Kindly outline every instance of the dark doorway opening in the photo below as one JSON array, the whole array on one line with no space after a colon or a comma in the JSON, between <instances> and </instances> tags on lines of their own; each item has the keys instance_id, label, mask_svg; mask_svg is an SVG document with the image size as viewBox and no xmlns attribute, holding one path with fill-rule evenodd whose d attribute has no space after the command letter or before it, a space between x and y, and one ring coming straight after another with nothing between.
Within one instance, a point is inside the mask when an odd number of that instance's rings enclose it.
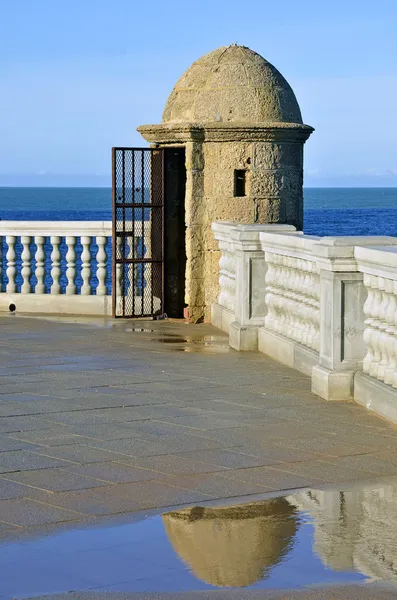
<instances>
[{"instance_id":1,"label":"dark doorway opening","mask_svg":"<svg viewBox=\"0 0 397 600\"><path fill-rule=\"evenodd\" d=\"M186 182L185 149L181 147L164 148L112 148L113 189L113 259L112 312L114 317L161 317L166 313L169 317L178 318L183 317L184 307L186 254L185 247L185 192Z\"/></svg>"},{"instance_id":2,"label":"dark doorway opening","mask_svg":"<svg viewBox=\"0 0 397 600\"><path fill-rule=\"evenodd\" d=\"M184 309L186 256L185 239L185 195L186 181L185 148L181 147L164 148L164 193L165 199L164 226L164 310L168 317L177 318L183 317Z\"/></svg>"}]
</instances>

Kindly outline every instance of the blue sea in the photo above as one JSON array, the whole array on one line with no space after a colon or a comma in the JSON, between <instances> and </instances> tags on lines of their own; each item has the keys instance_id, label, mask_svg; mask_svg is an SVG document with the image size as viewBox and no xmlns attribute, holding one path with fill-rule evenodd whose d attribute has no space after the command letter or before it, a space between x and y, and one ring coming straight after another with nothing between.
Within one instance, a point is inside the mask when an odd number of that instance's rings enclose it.
<instances>
[{"instance_id":1,"label":"blue sea","mask_svg":"<svg viewBox=\"0 0 397 600\"><path fill-rule=\"evenodd\" d=\"M397 236L397 188L305 188L304 193L304 233L322 236L327 235L388 235ZM55 221L72 220L111 220L111 188L52 188L24 187L18 188L0 187L0 220L51 220Z\"/></svg>"}]
</instances>

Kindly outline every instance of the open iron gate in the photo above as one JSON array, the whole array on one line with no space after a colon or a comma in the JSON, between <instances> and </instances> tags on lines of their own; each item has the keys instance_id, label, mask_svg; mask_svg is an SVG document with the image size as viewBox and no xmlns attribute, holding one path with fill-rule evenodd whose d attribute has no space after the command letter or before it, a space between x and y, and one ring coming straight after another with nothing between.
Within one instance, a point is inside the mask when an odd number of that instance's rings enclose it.
<instances>
[{"instance_id":1,"label":"open iron gate","mask_svg":"<svg viewBox=\"0 0 397 600\"><path fill-rule=\"evenodd\" d=\"M113 265L112 312L114 317L151 317L162 315L164 310L164 149L140 148L112 148L113 235Z\"/></svg>"}]
</instances>

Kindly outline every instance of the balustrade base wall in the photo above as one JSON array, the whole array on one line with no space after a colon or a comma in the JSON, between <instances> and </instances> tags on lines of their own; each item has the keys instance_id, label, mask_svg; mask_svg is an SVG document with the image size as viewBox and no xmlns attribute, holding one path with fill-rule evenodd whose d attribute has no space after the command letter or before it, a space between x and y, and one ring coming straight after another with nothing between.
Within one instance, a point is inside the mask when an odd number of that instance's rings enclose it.
<instances>
[{"instance_id":1,"label":"balustrade base wall","mask_svg":"<svg viewBox=\"0 0 397 600\"><path fill-rule=\"evenodd\" d=\"M361 372L356 372L354 378L354 400L361 405L392 422L397 424L397 389L389 386Z\"/></svg>"},{"instance_id":2,"label":"balustrade base wall","mask_svg":"<svg viewBox=\"0 0 397 600\"><path fill-rule=\"evenodd\" d=\"M216 327L224 332L229 333L230 324L234 321L235 317L234 311L232 311L223 306L218 303L214 303L211 307L211 323Z\"/></svg>"},{"instance_id":3,"label":"balustrade base wall","mask_svg":"<svg viewBox=\"0 0 397 600\"><path fill-rule=\"evenodd\" d=\"M307 348L292 340L261 327L258 331L258 350L277 361L306 375L311 376L313 367L319 363L319 354L311 349Z\"/></svg>"},{"instance_id":4,"label":"balustrade base wall","mask_svg":"<svg viewBox=\"0 0 397 600\"><path fill-rule=\"evenodd\" d=\"M112 300L111 296L81 295L69 295L65 294L59 295L29 293L31 294L22 294L0 293L0 312L9 312L9 305L14 304L18 313L35 314L48 314L106 316L111 316L112 312Z\"/></svg>"}]
</instances>

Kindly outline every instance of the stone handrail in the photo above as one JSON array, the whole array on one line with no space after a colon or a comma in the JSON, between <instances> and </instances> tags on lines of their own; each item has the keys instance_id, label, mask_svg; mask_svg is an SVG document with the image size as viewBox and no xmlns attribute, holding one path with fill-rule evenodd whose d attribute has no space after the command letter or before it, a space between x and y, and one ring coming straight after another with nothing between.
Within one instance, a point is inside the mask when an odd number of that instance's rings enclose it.
<instances>
[{"instance_id":1,"label":"stone handrail","mask_svg":"<svg viewBox=\"0 0 397 600\"><path fill-rule=\"evenodd\" d=\"M111 249L112 223L100 221L74 221L62 222L40 221L0 221L0 248L2 252L0 263L0 310L7 310L12 303L22 312L55 312L81 314L110 314L111 306Z\"/></svg>"}]
</instances>

